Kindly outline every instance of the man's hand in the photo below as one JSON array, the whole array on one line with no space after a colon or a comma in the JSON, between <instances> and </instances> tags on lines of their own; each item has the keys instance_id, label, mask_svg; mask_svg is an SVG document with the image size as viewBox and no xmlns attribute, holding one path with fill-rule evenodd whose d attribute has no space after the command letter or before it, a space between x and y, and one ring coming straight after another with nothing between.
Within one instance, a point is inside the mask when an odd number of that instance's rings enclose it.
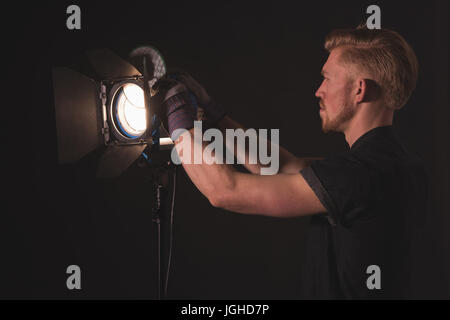
<instances>
[{"instance_id":1,"label":"man's hand","mask_svg":"<svg viewBox=\"0 0 450 320\"><path fill-rule=\"evenodd\" d=\"M172 135L176 129L191 129L194 125L194 121L196 120L197 112L197 105L195 105L190 96L187 87L182 83L172 79L165 78L160 80L153 86L152 90L158 91L161 100L162 100L160 113L160 117L164 118L166 115L167 123L167 128L171 137L174 141L179 137Z\"/></svg>"},{"instance_id":2,"label":"man's hand","mask_svg":"<svg viewBox=\"0 0 450 320\"><path fill-rule=\"evenodd\" d=\"M176 76L176 78L180 81L185 84L190 91L194 93L194 94L198 100L200 106L203 106L208 104L212 101L209 95L203 86L199 83L191 76L187 73L183 72Z\"/></svg>"}]
</instances>

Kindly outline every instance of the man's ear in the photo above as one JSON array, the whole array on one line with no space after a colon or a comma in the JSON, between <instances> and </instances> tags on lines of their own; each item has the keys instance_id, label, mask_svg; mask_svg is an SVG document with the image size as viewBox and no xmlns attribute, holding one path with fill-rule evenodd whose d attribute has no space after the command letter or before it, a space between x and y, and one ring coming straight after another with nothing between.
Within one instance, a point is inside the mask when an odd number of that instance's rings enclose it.
<instances>
[{"instance_id":1,"label":"man's ear","mask_svg":"<svg viewBox=\"0 0 450 320\"><path fill-rule=\"evenodd\" d=\"M356 101L358 103L369 102L374 101L379 99L381 94L381 89L379 85L373 80L369 79L362 78L358 79L357 80L356 86L357 84Z\"/></svg>"}]
</instances>

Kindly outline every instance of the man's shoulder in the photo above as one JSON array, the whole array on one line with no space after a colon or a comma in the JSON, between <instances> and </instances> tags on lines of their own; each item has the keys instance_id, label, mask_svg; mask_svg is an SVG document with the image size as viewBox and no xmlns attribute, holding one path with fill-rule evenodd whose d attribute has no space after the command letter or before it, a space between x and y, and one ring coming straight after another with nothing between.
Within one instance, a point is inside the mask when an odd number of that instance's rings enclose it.
<instances>
[{"instance_id":1,"label":"man's shoulder","mask_svg":"<svg viewBox=\"0 0 450 320\"><path fill-rule=\"evenodd\" d=\"M402 146L398 146L387 148L376 145L360 147L355 150L349 150L332 155L313 161L310 165L316 174L326 173L338 177L349 175L361 174L380 175L394 175L400 173L427 176L427 171L424 160L407 150Z\"/></svg>"}]
</instances>

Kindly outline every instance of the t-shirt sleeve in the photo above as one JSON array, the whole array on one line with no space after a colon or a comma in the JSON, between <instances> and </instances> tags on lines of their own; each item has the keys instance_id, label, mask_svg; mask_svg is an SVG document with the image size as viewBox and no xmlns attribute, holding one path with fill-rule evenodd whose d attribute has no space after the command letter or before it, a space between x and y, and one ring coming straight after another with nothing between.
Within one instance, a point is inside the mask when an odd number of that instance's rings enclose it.
<instances>
[{"instance_id":1,"label":"t-shirt sleeve","mask_svg":"<svg viewBox=\"0 0 450 320\"><path fill-rule=\"evenodd\" d=\"M370 172L358 159L351 155L344 154L315 161L309 166L299 171L327 210L328 219L333 226L339 223L344 225L358 218L362 218L368 213L370 204L371 186L372 181Z\"/></svg>"}]
</instances>

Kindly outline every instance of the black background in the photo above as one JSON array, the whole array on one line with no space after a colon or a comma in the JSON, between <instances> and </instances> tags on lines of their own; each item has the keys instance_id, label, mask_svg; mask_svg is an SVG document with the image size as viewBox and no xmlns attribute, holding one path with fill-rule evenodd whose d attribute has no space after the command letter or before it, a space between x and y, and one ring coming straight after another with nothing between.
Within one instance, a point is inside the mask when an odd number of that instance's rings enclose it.
<instances>
[{"instance_id":1,"label":"black background","mask_svg":"<svg viewBox=\"0 0 450 320\"><path fill-rule=\"evenodd\" d=\"M280 144L298 156L327 156L347 149L343 134L322 134L315 93L321 81L320 70L326 59L323 43L325 35L334 28L354 27L367 19L366 9L369 4L379 4L382 12L382 27L396 30L406 38L415 50L420 64L420 74L417 88L408 104L395 115L394 126L407 148L425 161L430 177L430 207L417 224L416 236L413 240L416 257L412 269L414 277L412 298L450 298L449 174L448 25L448 1L396 2L335 1L331 2L211 2L207 4L146 1L142 2L60 2L52 3L17 3L2 7L2 39L4 87L2 121L3 197L1 219L1 249L0 298L156 298L155 231L151 219L149 170L133 165L119 178L111 181L94 180L95 161L88 159L74 165L61 166L57 164L56 134L51 66L77 66L77 60L88 49L107 48L124 57L136 46L150 44L161 50L168 66L184 68L202 83L216 100L222 102L229 115L250 128L280 128ZM293 299L297 294L308 218L284 219L240 215L213 208L179 168L174 230L174 247L168 299ZM66 268L73 263L82 268L82 291L71 291L66 288ZM68 30L66 8L71 4L80 5L82 21L81 30Z\"/></svg>"}]
</instances>

